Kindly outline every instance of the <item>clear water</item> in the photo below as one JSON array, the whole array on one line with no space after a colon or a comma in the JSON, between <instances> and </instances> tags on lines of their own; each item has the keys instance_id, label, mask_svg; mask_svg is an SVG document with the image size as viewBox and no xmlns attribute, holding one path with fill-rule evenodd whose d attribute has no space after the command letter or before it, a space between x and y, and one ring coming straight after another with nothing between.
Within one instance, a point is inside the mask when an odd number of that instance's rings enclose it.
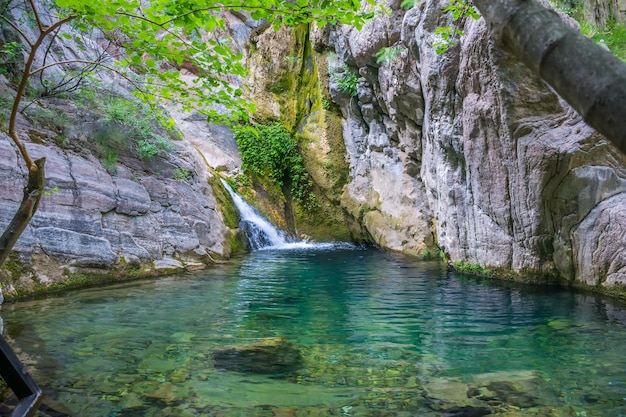
<instances>
[{"instance_id":1,"label":"clear water","mask_svg":"<svg viewBox=\"0 0 626 417\"><path fill-rule=\"evenodd\" d=\"M70 292L56 297L2 305L5 332L47 395L77 416L466 416L489 412L509 416L626 416L626 307L598 297L549 288L513 286L449 273L440 262L421 262L369 248L324 248L319 249L264 250L199 273ZM301 366L288 372L261 374L215 368L214 351L263 342L276 337L283 338L302 354Z\"/></svg>"}]
</instances>

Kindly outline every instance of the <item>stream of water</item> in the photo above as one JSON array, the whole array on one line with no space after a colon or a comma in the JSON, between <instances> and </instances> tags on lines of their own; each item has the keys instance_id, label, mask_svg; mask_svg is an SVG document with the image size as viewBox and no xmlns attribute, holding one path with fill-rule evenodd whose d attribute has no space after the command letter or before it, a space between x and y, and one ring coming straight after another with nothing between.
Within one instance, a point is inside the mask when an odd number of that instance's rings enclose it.
<instances>
[{"instance_id":1,"label":"stream of water","mask_svg":"<svg viewBox=\"0 0 626 417\"><path fill-rule=\"evenodd\" d=\"M246 417L387 416L461 417L491 415L518 416L626 416L626 306L600 297L553 288L519 286L454 274L438 261L424 262L371 248L342 244L319 244L291 241L278 231L266 230L255 251L243 258L196 273L69 292L55 296L2 305L6 336L54 406L75 417L180 417L199 416ZM242 222L254 222L254 212L242 215ZM237 354L235 365L227 361Z\"/></svg>"}]
</instances>

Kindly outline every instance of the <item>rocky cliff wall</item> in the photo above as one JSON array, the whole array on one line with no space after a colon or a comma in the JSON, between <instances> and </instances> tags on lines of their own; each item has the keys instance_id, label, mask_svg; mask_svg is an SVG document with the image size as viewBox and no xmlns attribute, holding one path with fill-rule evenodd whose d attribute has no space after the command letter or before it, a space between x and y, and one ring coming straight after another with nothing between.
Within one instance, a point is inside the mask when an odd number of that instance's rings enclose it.
<instances>
[{"instance_id":1,"label":"rocky cliff wall","mask_svg":"<svg viewBox=\"0 0 626 417\"><path fill-rule=\"evenodd\" d=\"M87 284L102 280L117 280L201 268L221 258L229 257L244 240L238 240L237 232L227 226L237 227L236 212L224 216L219 208L227 209L229 199L210 167L235 166L240 163L232 135L218 127L208 125L204 116L176 114L183 134L182 139L161 129L156 122L140 112L125 81L103 71L97 74L98 83L87 84L86 93L70 92L59 98L41 98L32 103L19 115L17 129L33 158L46 157L46 188L50 194L43 197L37 212L16 245L10 259L0 268L0 284L4 295L9 297L68 286ZM0 230L4 230L19 205L25 180L24 165L8 135L0 132ZM49 51L48 62L66 59L87 59L102 52L102 46L109 44L101 34L95 33L81 44L71 35ZM148 159L137 152L137 137L133 137L133 122L146 117L141 128L162 136L173 136L166 150ZM0 74L0 120L6 129L7 117L15 92L9 79ZM107 105L118 105L116 121L102 111ZM4 28L0 36L0 44L13 39L10 29ZM6 74L11 77L19 73L18 66L7 68ZM58 80L67 74L58 69L49 79ZM35 95L41 86L35 80L32 85ZM41 54L35 61L42 63L44 58Z\"/></svg>"},{"instance_id":2,"label":"rocky cliff wall","mask_svg":"<svg viewBox=\"0 0 626 417\"><path fill-rule=\"evenodd\" d=\"M258 118L280 119L295 130L322 204L315 222L283 205L284 224L314 237L369 239L385 248L423 257L442 255L458 266L525 280L569 282L624 294L626 257L625 246L626 158L582 122L566 104L520 63L491 44L482 21L461 22L465 37L441 56L434 51L435 28L451 23L441 11L446 1L426 0L407 12L394 0L388 3L393 13L380 15L360 32L347 27L271 32L242 16L228 16L229 27L243 51L251 38L247 56L252 67L250 97L259 103ZM206 182L215 178L208 166L238 175L241 161L229 129L207 124L202 115L173 113L183 134L183 141L175 141L175 152L148 163L132 157L124 159L116 172L108 171L88 146L96 133L97 116L86 114L71 101L43 103L70 116L66 132L23 119L20 128L29 139L34 156L47 154L48 189L59 188L45 199L0 277L6 295L29 292L63 283L80 283L96 274L121 277L200 267L216 257L229 257L239 241L225 223L236 226L236 214L219 214L219 198ZM1 224L6 224L19 199L24 176L8 138L0 134ZM340 84L351 71L360 77L355 97ZM388 60L377 64L376 53L385 47L394 48ZM176 170L190 175L176 178ZM57 146L67 141L79 146Z\"/></svg>"},{"instance_id":3,"label":"rocky cliff wall","mask_svg":"<svg viewBox=\"0 0 626 417\"><path fill-rule=\"evenodd\" d=\"M212 190L207 181L206 166L181 142L167 160L153 161L153 168L160 167L160 175L119 164L115 173L106 170L96 158L43 143L29 143L28 149L34 157L46 156L46 188L53 191L42 198L38 211L14 248L14 253L1 272L4 295L8 297L68 285L86 284L100 279L113 280L201 268L217 259L230 256L232 232L225 226ZM3 198L0 204L0 227L8 224L21 199L25 172L7 135L0 134L0 185ZM173 171L178 168L190 173L186 179L175 179ZM141 163L134 161L137 168Z\"/></svg>"},{"instance_id":4,"label":"rocky cliff wall","mask_svg":"<svg viewBox=\"0 0 626 417\"><path fill-rule=\"evenodd\" d=\"M371 21L360 33L350 28L337 28L327 39L339 58L335 71L344 63L361 77L356 98L342 93L337 82L331 80L331 90L344 115L343 130L350 167L350 181L343 190L342 205L362 222L379 245L406 253L429 255L439 248L452 263L527 280L568 282L621 293L626 282L626 241L624 236L626 191L626 158L584 123L558 96L521 64L492 44L483 21L468 20L459 24L465 35L458 44L439 56L435 51L435 28L452 23L441 11L446 1L428 0L405 12L396 0L388 3L394 12ZM383 47L395 48L395 57L379 64L375 54Z\"/></svg>"}]
</instances>

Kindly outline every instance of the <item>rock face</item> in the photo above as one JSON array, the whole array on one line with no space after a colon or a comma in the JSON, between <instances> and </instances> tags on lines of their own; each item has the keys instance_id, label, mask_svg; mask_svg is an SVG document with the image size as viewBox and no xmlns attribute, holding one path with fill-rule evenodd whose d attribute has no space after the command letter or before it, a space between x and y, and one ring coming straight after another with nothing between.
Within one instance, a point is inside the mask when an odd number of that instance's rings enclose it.
<instances>
[{"instance_id":1,"label":"rock face","mask_svg":"<svg viewBox=\"0 0 626 417\"><path fill-rule=\"evenodd\" d=\"M457 23L466 36L440 56L435 52L435 28L452 23L442 12L446 0L425 0L409 10L402 9L400 0L389 0L390 14L380 14L360 32L347 27L272 32L243 16L228 15L228 26L240 49L252 38L247 58L252 69L250 97L260 104L260 118L279 118L297 132L308 168L323 198L321 225L312 222L305 228L302 212L284 223L312 236L324 229L341 230L335 236L368 239L386 248L426 258L440 251L448 260L491 269L504 276L571 283L623 294L626 287L626 158L584 123L565 103L519 62L490 42L484 22L471 20ZM173 113L185 137L170 156L149 163L126 157L113 173L86 148L54 145L64 141L89 143L98 131L86 127L81 108L64 104L65 113L71 116L64 133L21 119L20 128L34 156L46 155L47 189L58 189L43 199L38 212L15 248L16 253L0 273L4 294L10 296L65 282L79 281L93 273L124 276L196 268L218 256L230 256L234 236L224 221L208 181L213 177L206 165L237 175L241 161L229 130L207 125L202 116ZM7 224L20 199L25 174L9 138L0 133L0 228ZM351 72L360 78L355 97L347 93L341 81ZM64 55L80 57L81 49L68 41ZM388 47L388 60L377 62L376 53ZM47 110L35 104L31 112ZM7 90L0 90L4 102Z\"/></svg>"},{"instance_id":2,"label":"rock face","mask_svg":"<svg viewBox=\"0 0 626 417\"><path fill-rule=\"evenodd\" d=\"M234 234L225 224L210 183L214 178L205 161L229 164L230 156L220 160L204 159L195 146L202 131L183 140L173 140L168 143L169 150L147 159L137 152L138 140L128 125L102 121L107 118L102 111L108 103L123 104L126 113L134 108L129 86L106 72L98 75L100 89L110 85L107 94L101 94L90 100L77 94L66 99L44 98L30 105L18 118L17 129L33 159L44 156L46 160L46 189L51 191L41 201L38 210L16 245L10 259L0 270L0 281L4 295L9 297L67 285L84 284L101 279L112 280L200 268L217 258L231 256ZM0 230L4 230L19 205L25 180L24 166L12 141L4 133L0 133ZM101 53L100 44L109 44L95 32L88 43L79 46L71 36L49 51L48 61L88 59L95 53ZM0 75L1 118L5 121L15 93L7 79ZM169 135L149 120L142 128L152 130L162 137ZM12 35L8 29L0 33L0 42L7 42ZM52 80L63 75L61 67L54 67L56 72L46 75ZM232 149L232 137L225 136L222 142L224 148ZM143 117L139 114L123 114L127 120ZM103 145L115 156L111 159L101 151ZM35 60L38 66L45 61L42 52Z\"/></svg>"},{"instance_id":3,"label":"rock face","mask_svg":"<svg viewBox=\"0 0 626 417\"><path fill-rule=\"evenodd\" d=\"M350 166L351 180L344 189L342 205L362 222L376 242L385 247L409 253L426 254L439 247L451 260L474 264L519 277L582 283L611 291L626 283L625 207L626 199L626 158L590 128L537 77L490 41L483 21L468 20L460 23L465 36L445 53L436 55L434 29L451 23L441 11L446 1L428 0L404 13L397 2L388 3L395 12L369 23L361 32L346 27L335 30L327 40L342 62L361 76L356 97L346 97L331 78L331 90L335 102L340 103L344 118L343 130ZM376 63L376 53L383 47L393 48L395 55L386 62Z\"/></svg>"},{"instance_id":4,"label":"rock face","mask_svg":"<svg viewBox=\"0 0 626 417\"><path fill-rule=\"evenodd\" d=\"M55 190L43 197L37 212L14 248L17 253L13 263L30 266L28 273L5 280L5 294L11 295L18 291L23 292L70 280L78 274L130 275L168 272L203 263L211 263L211 257L230 256L229 231L216 208L216 201L206 176L206 167L200 164L183 144L177 144L178 150L169 157L172 162L196 174L185 180L172 179L172 167L162 160L163 176L157 176L135 171L120 164L116 174L108 173L98 161L73 152L42 144L28 144L32 157L46 156L47 190ZM7 136L0 134L0 182L4 199L0 202L0 225L7 225L20 202L24 173L20 171L15 149Z\"/></svg>"}]
</instances>

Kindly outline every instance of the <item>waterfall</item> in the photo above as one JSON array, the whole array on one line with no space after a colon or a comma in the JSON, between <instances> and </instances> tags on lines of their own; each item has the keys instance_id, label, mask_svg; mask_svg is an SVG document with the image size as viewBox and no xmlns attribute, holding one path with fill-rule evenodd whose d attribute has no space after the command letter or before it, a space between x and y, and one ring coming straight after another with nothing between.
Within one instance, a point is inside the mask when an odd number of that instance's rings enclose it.
<instances>
[{"instance_id":1,"label":"waterfall","mask_svg":"<svg viewBox=\"0 0 626 417\"><path fill-rule=\"evenodd\" d=\"M351 243L343 242L325 242L319 243L311 242L289 238L284 231L280 230L261 215L255 208L250 205L238 194L234 191L224 179L220 179L232 198L236 207L239 211L241 219L239 226L244 232L250 244L252 250L267 249L301 249L305 250L312 249L353 249L357 247Z\"/></svg>"},{"instance_id":2,"label":"waterfall","mask_svg":"<svg viewBox=\"0 0 626 417\"><path fill-rule=\"evenodd\" d=\"M285 233L277 228L262 216L238 194L232 189L226 181L222 179L222 182L230 194L236 206L240 213L241 220L239 225L244 231L249 241L252 250L256 250L269 247L275 247L279 248L288 246L290 242Z\"/></svg>"}]
</instances>

